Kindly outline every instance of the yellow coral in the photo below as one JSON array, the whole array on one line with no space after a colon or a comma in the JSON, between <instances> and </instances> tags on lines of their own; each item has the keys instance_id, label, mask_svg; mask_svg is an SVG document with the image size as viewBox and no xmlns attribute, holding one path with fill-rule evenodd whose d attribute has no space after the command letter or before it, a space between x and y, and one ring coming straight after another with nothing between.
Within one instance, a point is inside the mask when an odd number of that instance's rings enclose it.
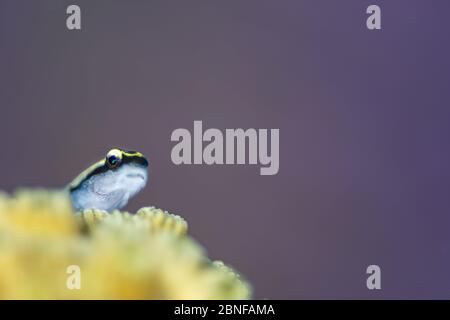
<instances>
[{"instance_id":1,"label":"yellow coral","mask_svg":"<svg viewBox=\"0 0 450 320\"><path fill-rule=\"evenodd\" d=\"M53 191L35 190L18 192L12 197L0 193L0 299L248 299L251 295L251 288L235 271L219 262L211 262L206 256L202 247L187 235L187 223L183 218L152 207L143 208L135 214L116 211L111 213L95 210L88 210L75 214L65 193ZM71 289L67 282L71 275L67 273L70 266L78 266L80 271L80 289Z\"/></svg>"}]
</instances>

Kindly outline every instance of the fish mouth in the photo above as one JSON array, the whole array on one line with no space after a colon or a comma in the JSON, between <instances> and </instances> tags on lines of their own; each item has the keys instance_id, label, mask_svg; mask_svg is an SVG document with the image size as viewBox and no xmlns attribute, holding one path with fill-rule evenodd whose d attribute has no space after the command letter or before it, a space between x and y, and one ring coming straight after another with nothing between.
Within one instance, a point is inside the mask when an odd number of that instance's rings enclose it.
<instances>
[{"instance_id":1,"label":"fish mouth","mask_svg":"<svg viewBox=\"0 0 450 320\"><path fill-rule=\"evenodd\" d=\"M129 173L125 176L128 178L133 178L131 179L137 178L141 178L139 179L145 180L145 178L144 174L138 173Z\"/></svg>"}]
</instances>

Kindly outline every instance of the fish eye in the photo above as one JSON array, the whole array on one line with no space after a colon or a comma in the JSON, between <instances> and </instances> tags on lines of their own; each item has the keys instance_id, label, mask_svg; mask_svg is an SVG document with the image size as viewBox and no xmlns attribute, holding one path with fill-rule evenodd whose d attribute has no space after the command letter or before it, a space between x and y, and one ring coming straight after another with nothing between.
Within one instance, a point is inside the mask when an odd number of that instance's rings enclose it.
<instances>
[{"instance_id":1,"label":"fish eye","mask_svg":"<svg viewBox=\"0 0 450 320\"><path fill-rule=\"evenodd\" d=\"M108 167L112 169L117 168L120 164L122 160L122 156L120 151L116 149L114 149L109 152L108 153L106 157L106 163L108 166Z\"/></svg>"}]
</instances>

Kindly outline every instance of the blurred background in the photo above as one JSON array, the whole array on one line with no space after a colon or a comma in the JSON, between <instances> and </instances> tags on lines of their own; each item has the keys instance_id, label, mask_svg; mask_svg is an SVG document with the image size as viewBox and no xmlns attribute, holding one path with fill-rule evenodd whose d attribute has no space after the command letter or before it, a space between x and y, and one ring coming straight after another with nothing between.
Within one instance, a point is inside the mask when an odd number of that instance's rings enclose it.
<instances>
[{"instance_id":1,"label":"blurred background","mask_svg":"<svg viewBox=\"0 0 450 320\"><path fill-rule=\"evenodd\" d=\"M450 298L450 195L450 153L447 140L450 136L450 52L448 15L449 1L280 0L216 1L50 1L0 0L0 188L10 192L21 186L61 188L94 161L100 159L112 147L118 146L141 151L150 159L150 184L125 208L131 211L151 204L183 216L188 221L191 233L206 249L210 257L230 263L253 284L256 298L280 299L339 298ZM173 165L170 158L172 130L180 127L192 130L193 120L202 120L204 128L280 128L280 172L274 176L259 176L259 166ZM66 27L66 7L72 3L82 7L82 31L69 31ZM377 3L382 9L382 31L369 31L366 27L366 7ZM366 267L372 263L382 267L382 290L369 291L366 287Z\"/></svg>"}]
</instances>

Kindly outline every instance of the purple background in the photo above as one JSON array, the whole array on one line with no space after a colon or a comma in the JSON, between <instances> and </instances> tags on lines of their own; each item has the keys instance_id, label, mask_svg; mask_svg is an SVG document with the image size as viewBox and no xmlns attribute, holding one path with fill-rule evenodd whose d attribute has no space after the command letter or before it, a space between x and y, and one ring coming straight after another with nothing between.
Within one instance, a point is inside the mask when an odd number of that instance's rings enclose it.
<instances>
[{"instance_id":1,"label":"purple background","mask_svg":"<svg viewBox=\"0 0 450 320\"><path fill-rule=\"evenodd\" d=\"M138 150L147 155L151 166L151 184L127 206L129 210L152 204L182 215L188 220L191 234L204 245L212 258L223 260L240 270L254 286L256 298L450 298L450 156L448 140L450 133L450 61L449 0L345 1L256 0L240 1L44 1L0 0L0 164L0 188L10 191L23 186L61 187L114 145ZM202 120L205 128L280 128L280 173L275 176L259 176L259 166L175 166L170 159L170 133L178 127L192 130L193 120ZM365 25L367 5L376 3L382 7L382 31L368 31ZM82 8L82 31L67 31L65 8L74 2ZM382 270L382 291L369 291L366 287L366 266L378 263Z\"/></svg>"}]
</instances>

